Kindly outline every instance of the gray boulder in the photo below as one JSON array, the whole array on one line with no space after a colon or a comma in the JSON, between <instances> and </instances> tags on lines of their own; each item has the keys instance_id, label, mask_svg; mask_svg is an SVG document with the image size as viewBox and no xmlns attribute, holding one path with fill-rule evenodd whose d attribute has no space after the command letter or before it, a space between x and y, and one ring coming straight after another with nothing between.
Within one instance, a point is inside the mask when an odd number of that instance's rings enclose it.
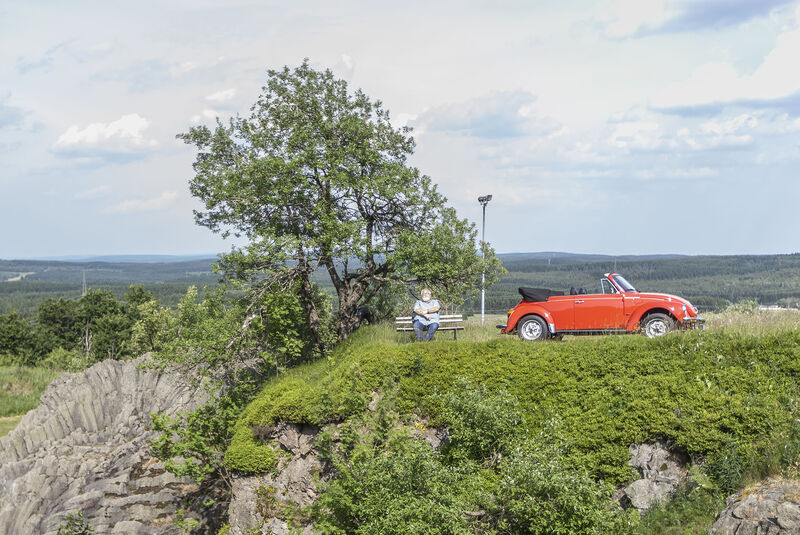
<instances>
[{"instance_id":1,"label":"gray boulder","mask_svg":"<svg viewBox=\"0 0 800 535\"><path fill-rule=\"evenodd\" d=\"M733 495L727 499L727 506L718 516L709 532L714 535L779 535L800 534L800 480L771 479Z\"/></svg>"},{"instance_id":2,"label":"gray boulder","mask_svg":"<svg viewBox=\"0 0 800 535\"><path fill-rule=\"evenodd\" d=\"M686 480L688 471L686 467L688 459L683 455L670 451L665 441L660 440L652 443L633 444L629 448L631 455L628 464L636 469L642 477L623 489L618 496L624 504L636 508L639 512L644 513L657 503L668 500L676 488Z\"/></svg>"},{"instance_id":3,"label":"gray boulder","mask_svg":"<svg viewBox=\"0 0 800 535\"><path fill-rule=\"evenodd\" d=\"M55 534L68 513L82 511L87 522L98 533L163 534L181 531L173 524L176 511L204 494L191 480L178 478L165 471L163 465L149 454L148 442L154 434L148 431L151 412L172 414L196 408L205 398L201 391L189 385L176 374L166 374L140 369L141 359L129 361L103 361L80 373L65 373L47 387L37 408L24 416L16 429L0 439L0 533L18 535Z\"/></svg>"}]
</instances>

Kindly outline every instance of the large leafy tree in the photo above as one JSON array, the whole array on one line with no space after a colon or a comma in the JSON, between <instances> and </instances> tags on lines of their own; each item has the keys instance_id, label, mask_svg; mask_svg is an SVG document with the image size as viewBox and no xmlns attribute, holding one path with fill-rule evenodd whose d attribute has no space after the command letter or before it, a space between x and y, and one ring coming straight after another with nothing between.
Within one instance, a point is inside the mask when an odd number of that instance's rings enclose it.
<instances>
[{"instance_id":1,"label":"large leafy tree","mask_svg":"<svg viewBox=\"0 0 800 535\"><path fill-rule=\"evenodd\" d=\"M274 287L297 288L316 342L320 343L320 314L315 305L312 275L319 267L326 271L338 295L337 336L341 341L357 327L357 305L368 302L390 282L416 280L431 284L446 283L448 289L460 282L461 293L474 283L482 260L475 250L475 227L457 218L429 178L407 163L415 144L408 128L393 129L388 111L359 90L350 93L345 81L335 78L330 70L316 71L306 61L296 69L268 70L267 81L248 118L236 116L227 125L218 120L214 130L202 125L177 136L198 149L190 191L205 203L205 209L195 213L197 223L225 235L246 236L248 245L223 256L219 264L225 276L248 282L255 302ZM427 247L425 255L414 254L402 248L430 242L436 240L438 248ZM464 269L455 279L448 257L457 258ZM487 261L493 274L497 261ZM261 313L254 308L251 318Z\"/></svg>"}]
</instances>

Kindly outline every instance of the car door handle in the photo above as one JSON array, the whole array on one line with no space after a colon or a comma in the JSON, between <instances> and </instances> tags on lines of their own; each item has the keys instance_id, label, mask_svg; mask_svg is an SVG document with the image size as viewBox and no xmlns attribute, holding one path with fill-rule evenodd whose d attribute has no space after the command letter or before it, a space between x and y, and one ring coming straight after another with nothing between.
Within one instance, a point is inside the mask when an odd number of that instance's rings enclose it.
<instances>
[{"instance_id":1,"label":"car door handle","mask_svg":"<svg viewBox=\"0 0 800 535\"><path fill-rule=\"evenodd\" d=\"M576 300L575 303L576 304L584 303L584 300Z\"/></svg>"}]
</instances>

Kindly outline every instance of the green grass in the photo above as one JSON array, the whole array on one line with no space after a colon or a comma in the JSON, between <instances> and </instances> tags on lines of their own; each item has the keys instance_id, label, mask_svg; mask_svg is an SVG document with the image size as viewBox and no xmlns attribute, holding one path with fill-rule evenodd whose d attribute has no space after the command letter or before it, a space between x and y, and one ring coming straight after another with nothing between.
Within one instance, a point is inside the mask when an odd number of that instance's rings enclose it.
<instances>
[{"instance_id":1,"label":"green grass","mask_svg":"<svg viewBox=\"0 0 800 535\"><path fill-rule=\"evenodd\" d=\"M46 386L61 373L50 369L18 366L0 366L0 418L11 416L21 415L38 406L39 399Z\"/></svg>"},{"instance_id":2,"label":"green grass","mask_svg":"<svg viewBox=\"0 0 800 535\"><path fill-rule=\"evenodd\" d=\"M21 419L22 415L12 416L0 417L0 437L4 436L14 429Z\"/></svg>"}]
</instances>

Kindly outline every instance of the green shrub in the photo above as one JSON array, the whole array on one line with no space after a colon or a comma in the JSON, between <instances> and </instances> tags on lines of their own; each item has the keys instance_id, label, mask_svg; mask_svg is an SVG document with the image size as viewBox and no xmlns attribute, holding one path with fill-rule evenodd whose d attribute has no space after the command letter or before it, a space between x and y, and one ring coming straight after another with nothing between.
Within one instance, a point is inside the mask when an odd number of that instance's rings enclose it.
<instances>
[{"instance_id":1,"label":"green shrub","mask_svg":"<svg viewBox=\"0 0 800 535\"><path fill-rule=\"evenodd\" d=\"M486 396L504 390L518 400L522 421L519 428L534 436L552 414L559 414L572 439L571 458L587 468L592 477L620 486L635 475L627 464L629 444L665 438L683 450L702 456L721 451L732 441L751 451L758 451L787 433L796 417L792 401L798 398L797 379L800 375L800 331L775 332L758 336L723 332L679 333L655 341L633 336L576 339L565 343L528 344L507 337L488 342L436 341L429 344L391 344L371 342L368 328L339 346L328 359L297 368L269 382L242 414L231 447L237 449L237 441L249 442L248 429L282 420L318 424L343 419L363 411L372 395L389 379L397 384L397 411L403 415L417 411L445 421L444 401L460 377L485 389ZM233 467L247 471L248 462L232 461Z\"/></svg>"},{"instance_id":2,"label":"green shrub","mask_svg":"<svg viewBox=\"0 0 800 535\"><path fill-rule=\"evenodd\" d=\"M78 511L75 513L68 513L65 518L65 522L58 528L57 535L90 535L94 533L94 529L85 522L82 511Z\"/></svg>"},{"instance_id":3,"label":"green shrub","mask_svg":"<svg viewBox=\"0 0 800 535\"><path fill-rule=\"evenodd\" d=\"M43 367L58 371L79 372L91 366L96 361L91 357L77 350L69 350L59 347L52 350L43 360L39 365Z\"/></svg>"},{"instance_id":4,"label":"green shrub","mask_svg":"<svg viewBox=\"0 0 800 535\"><path fill-rule=\"evenodd\" d=\"M738 488L742 482L745 466L745 460L736 445L730 445L721 450L715 452L710 455L702 469L710 476L712 480L723 493L728 494L732 492Z\"/></svg>"},{"instance_id":5,"label":"green shrub","mask_svg":"<svg viewBox=\"0 0 800 535\"><path fill-rule=\"evenodd\" d=\"M532 438L510 429L506 437L483 443L471 436L491 428L484 419L495 420L514 426L519 415L517 400L505 391L482 398L485 391L459 379L450 395L442 399L450 424L451 439L448 446L436 451L417 435L422 426L405 425L396 409L396 389L390 383L384 386L375 411L353 416L340 426L337 442L330 431L322 435L319 444L323 457L333 466L334 477L323 486L323 492L314 507L315 526L324 533L382 534L387 533L478 533L583 534L617 532L625 517L609 506L611 488L593 480L583 468L569 462L557 422L549 421L543 432Z\"/></svg>"},{"instance_id":6,"label":"green shrub","mask_svg":"<svg viewBox=\"0 0 800 535\"><path fill-rule=\"evenodd\" d=\"M618 532L615 528L622 520L610 502L611 488L592 479L583 467L568 462L565 453L544 434L521 442L502 463L500 483L498 487L496 513L500 533L525 533L546 535L554 533L567 534L600 534Z\"/></svg>"}]
</instances>

